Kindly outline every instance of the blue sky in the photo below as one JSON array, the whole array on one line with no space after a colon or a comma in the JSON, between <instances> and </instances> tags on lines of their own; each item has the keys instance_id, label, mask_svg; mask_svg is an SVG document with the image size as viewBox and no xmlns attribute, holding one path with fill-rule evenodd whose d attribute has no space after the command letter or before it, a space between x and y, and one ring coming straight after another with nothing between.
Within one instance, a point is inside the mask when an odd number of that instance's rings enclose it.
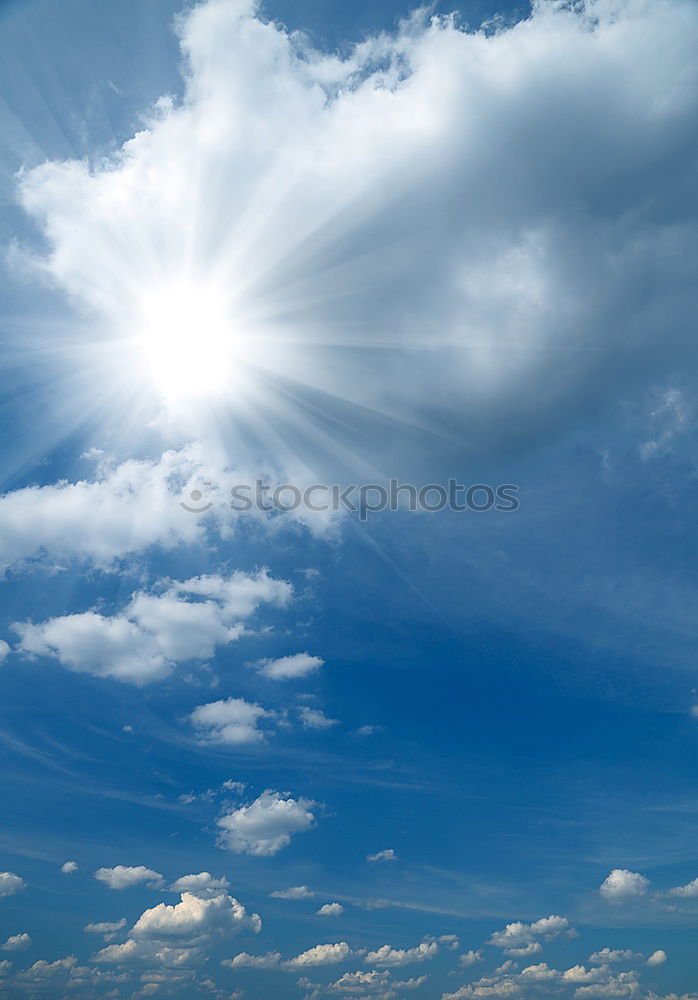
<instances>
[{"instance_id":1,"label":"blue sky","mask_svg":"<svg viewBox=\"0 0 698 1000\"><path fill-rule=\"evenodd\" d=\"M0 295L2 429L0 688L0 997L205 997L258 1000L513 998L695 1000L698 904L697 780L695 354L697 6L688 0L591 0L514 6L485 2L415 11L406 4L212 0L200 4L16 0L0 4ZM270 488L389 483L516 485L516 511L290 511L230 510L231 489L262 479Z\"/></svg>"}]
</instances>

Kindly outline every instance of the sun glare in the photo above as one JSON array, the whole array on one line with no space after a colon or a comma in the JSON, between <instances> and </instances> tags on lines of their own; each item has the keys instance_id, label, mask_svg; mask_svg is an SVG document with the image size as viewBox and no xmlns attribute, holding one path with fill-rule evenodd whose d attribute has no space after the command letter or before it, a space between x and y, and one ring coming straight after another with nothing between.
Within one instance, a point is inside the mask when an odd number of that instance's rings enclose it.
<instances>
[{"instance_id":1,"label":"sun glare","mask_svg":"<svg viewBox=\"0 0 698 1000\"><path fill-rule=\"evenodd\" d=\"M216 396L229 386L234 372L235 332L230 321L227 300L216 288L205 284L177 283L145 295L140 310L138 344L150 377L157 391L166 402L173 403L187 399Z\"/></svg>"}]
</instances>

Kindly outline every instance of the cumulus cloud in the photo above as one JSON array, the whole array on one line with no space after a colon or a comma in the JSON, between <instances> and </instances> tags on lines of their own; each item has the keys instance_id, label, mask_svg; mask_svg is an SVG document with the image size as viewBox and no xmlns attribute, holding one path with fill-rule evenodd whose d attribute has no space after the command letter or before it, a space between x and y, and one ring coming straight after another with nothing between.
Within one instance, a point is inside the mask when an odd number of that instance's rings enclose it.
<instances>
[{"instance_id":1,"label":"cumulus cloud","mask_svg":"<svg viewBox=\"0 0 698 1000\"><path fill-rule=\"evenodd\" d=\"M225 877L215 878L208 872L202 872L200 873L183 876L174 881L170 886L170 891L181 893L186 892L196 895L208 896L229 888L229 882Z\"/></svg>"},{"instance_id":2,"label":"cumulus cloud","mask_svg":"<svg viewBox=\"0 0 698 1000\"><path fill-rule=\"evenodd\" d=\"M114 936L117 932L125 927L127 923L126 918L121 918L116 921L108 921L85 924L84 932L103 935L108 939Z\"/></svg>"},{"instance_id":3,"label":"cumulus cloud","mask_svg":"<svg viewBox=\"0 0 698 1000\"><path fill-rule=\"evenodd\" d=\"M283 606L290 600L292 589L290 583L275 579L263 570L252 575L237 571L228 576L202 576L180 582L162 580L151 592L136 592L122 612L111 617L92 611L54 618L40 624L17 623L12 627L20 636L19 650L27 655L53 657L68 669L143 685L167 677L179 662L212 658L217 646L230 644L244 633L242 621L253 613L262 602Z\"/></svg>"},{"instance_id":4,"label":"cumulus cloud","mask_svg":"<svg viewBox=\"0 0 698 1000\"><path fill-rule=\"evenodd\" d=\"M224 960L220 963L224 966L236 969L240 968L261 969L268 969L277 967L281 960L281 955L279 952L271 951L264 954L254 955L244 952L238 954L231 959Z\"/></svg>"},{"instance_id":5,"label":"cumulus cloud","mask_svg":"<svg viewBox=\"0 0 698 1000\"><path fill-rule=\"evenodd\" d=\"M220 830L219 839L221 845L235 852L263 856L273 855L289 844L293 835L310 829L315 824L315 816L311 810L314 804L306 799L296 799L271 790L266 790L256 800L221 817L217 823Z\"/></svg>"},{"instance_id":6,"label":"cumulus cloud","mask_svg":"<svg viewBox=\"0 0 698 1000\"><path fill-rule=\"evenodd\" d=\"M11 896L23 890L26 886L25 881L19 876L11 872L0 872L0 897L6 897Z\"/></svg>"},{"instance_id":7,"label":"cumulus cloud","mask_svg":"<svg viewBox=\"0 0 698 1000\"><path fill-rule=\"evenodd\" d=\"M344 912L344 908L339 902L333 902L331 903L323 904L317 911L317 915L328 916L339 916Z\"/></svg>"},{"instance_id":8,"label":"cumulus cloud","mask_svg":"<svg viewBox=\"0 0 698 1000\"><path fill-rule=\"evenodd\" d=\"M28 933L20 933L11 936L0 946L0 950L7 951L19 951L28 949L32 943L32 939Z\"/></svg>"},{"instance_id":9,"label":"cumulus cloud","mask_svg":"<svg viewBox=\"0 0 698 1000\"><path fill-rule=\"evenodd\" d=\"M248 743L261 742L264 738L264 732L257 726L261 719L273 717L273 713L268 712L258 705L239 698L229 698L197 707L191 714L191 721L202 737L210 742L238 745Z\"/></svg>"},{"instance_id":10,"label":"cumulus cloud","mask_svg":"<svg viewBox=\"0 0 698 1000\"><path fill-rule=\"evenodd\" d=\"M4 640L0 639L0 663L4 661L10 652L11 648L9 644Z\"/></svg>"},{"instance_id":11,"label":"cumulus cloud","mask_svg":"<svg viewBox=\"0 0 698 1000\"><path fill-rule=\"evenodd\" d=\"M381 850L373 854L368 854L366 860L370 863L389 861L394 861L399 860L394 849L389 848L387 849Z\"/></svg>"},{"instance_id":12,"label":"cumulus cloud","mask_svg":"<svg viewBox=\"0 0 698 1000\"><path fill-rule=\"evenodd\" d=\"M271 679L291 679L300 678L316 672L323 666L325 661L319 657L311 655L307 652L298 653L275 659L262 659L253 664L258 672Z\"/></svg>"},{"instance_id":13,"label":"cumulus cloud","mask_svg":"<svg viewBox=\"0 0 698 1000\"><path fill-rule=\"evenodd\" d=\"M646 965L650 967L656 967L664 964L667 960L667 953L663 950L660 949L653 952L646 961Z\"/></svg>"},{"instance_id":14,"label":"cumulus cloud","mask_svg":"<svg viewBox=\"0 0 698 1000\"><path fill-rule=\"evenodd\" d=\"M653 359L666 349L667 328L674 347L690 348L695 218L685 212L693 161L690 155L696 109L698 13L686 0L589 0L585 4L535 3L531 17L500 31L467 31L454 18L415 14L393 33L366 39L341 57L313 49L309 42L257 17L254 4L214 0L196 6L178 24L187 73L183 101L160 101L144 128L105 163L49 162L22 175L21 203L43 227L50 249L41 267L113 337L123 334L124 366L130 378L147 367L132 332L148 325L153 309L183 282L210 301L244 345L235 368L249 369L249 387L268 403L255 371L291 379L369 410L439 426L464 424L463 397L481 414L478 436L500 415L490 434L522 425L554 407L567 413L571 403L601 392L618 356ZM191 258L191 208L196 205L197 253ZM113 369L111 350L103 357L104 379ZM288 421L283 399L271 415Z\"/></svg>"},{"instance_id":15,"label":"cumulus cloud","mask_svg":"<svg viewBox=\"0 0 698 1000\"><path fill-rule=\"evenodd\" d=\"M502 949L505 954L516 957L522 957L538 953L542 947L539 939L550 940L564 933L568 935L575 934L566 918L556 915L552 915L529 924L518 921L507 924L503 930L494 933L490 939L489 943Z\"/></svg>"},{"instance_id":16,"label":"cumulus cloud","mask_svg":"<svg viewBox=\"0 0 698 1000\"><path fill-rule=\"evenodd\" d=\"M683 898L690 898L698 896L698 878L696 878L684 885L672 888L668 894L672 896Z\"/></svg>"},{"instance_id":17,"label":"cumulus cloud","mask_svg":"<svg viewBox=\"0 0 698 1000\"><path fill-rule=\"evenodd\" d=\"M439 944L433 940L425 940L415 947L408 949L396 949L386 944L373 951L369 951L365 958L366 964L374 965L385 968L401 966L432 959L438 954Z\"/></svg>"},{"instance_id":18,"label":"cumulus cloud","mask_svg":"<svg viewBox=\"0 0 698 1000\"><path fill-rule=\"evenodd\" d=\"M478 962L483 961L483 954L481 949L475 950L470 949L459 957L459 965L466 968L478 963Z\"/></svg>"},{"instance_id":19,"label":"cumulus cloud","mask_svg":"<svg viewBox=\"0 0 698 1000\"><path fill-rule=\"evenodd\" d=\"M79 866L75 861L66 861L61 867L61 872L65 874L72 874L78 870Z\"/></svg>"},{"instance_id":20,"label":"cumulus cloud","mask_svg":"<svg viewBox=\"0 0 698 1000\"><path fill-rule=\"evenodd\" d=\"M289 969L296 969L335 964L345 961L355 954L347 942L339 942L331 944L319 944L292 958L286 964Z\"/></svg>"},{"instance_id":21,"label":"cumulus cloud","mask_svg":"<svg viewBox=\"0 0 698 1000\"><path fill-rule=\"evenodd\" d=\"M640 956L628 949L621 950L605 948L593 953L589 957L589 962L596 964L617 963L615 962L632 961Z\"/></svg>"},{"instance_id":22,"label":"cumulus cloud","mask_svg":"<svg viewBox=\"0 0 698 1000\"><path fill-rule=\"evenodd\" d=\"M339 720L333 719L326 716L321 710L303 706L300 710L300 716L303 727L307 729L322 730L334 727L339 724Z\"/></svg>"},{"instance_id":23,"label":"cumulus cloud","mask_svg":"<svg viewBox=\"0 0 698 1000\"><path fill-rule=\"evenodd\" d=\"M110 945L98 952L93 959L96 963L127 964L134 962L147 962L172 967L185 966L202 961L210 944L246 930L257 934L261 929L261 919L256 913L249 914L238 900L223 892L206 898L189 892L182 892L179 903L172 905L161 903L143 912L131 929L127 940L121 944Z\"/></svg>"},{"instance_id":24,"label":"cumulus cloud","mask_svg":"<svg viewBox=\"0 0 698 1000\"><path fill-rule=\"evenodd\" d=\"M649 881L642 875L626 869L615 869L609 874L600 887L600 893L607 901L613 904L621 904L637 900L646 895L649 887Z\"/></svg>"},{"instance_id":25,"label":"cumulus cloud","mask_svg":"<svg viewBox=\"0 0 698 1000\"><path fill-rule=\"evenodd\" d=\"M156 889L161 887L164 882L163 876L157 872L144 866L128 866L119 865L110 868L106 867L99 868L95 873L94 878L105 883L112 890L123 890L144 883L150 888Z\"/></svg>"},{"instance_id":26,"label":"cumulus cloud","mask_svg":"<svg viewBox=\"0 0 698 1000\"><path fill-rule=\"evenodd\" d=\"M290 900L300 900L314 897L315 893L310 890L307 886L301 885L282 890L275 890L269 894L271 898L276 898Z\"/></svg>"}]
</instances>

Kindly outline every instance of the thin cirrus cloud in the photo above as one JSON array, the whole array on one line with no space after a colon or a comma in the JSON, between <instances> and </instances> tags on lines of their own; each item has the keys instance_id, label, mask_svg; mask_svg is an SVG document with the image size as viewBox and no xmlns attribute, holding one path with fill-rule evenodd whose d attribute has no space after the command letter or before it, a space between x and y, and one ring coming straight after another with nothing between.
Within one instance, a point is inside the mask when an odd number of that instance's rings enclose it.
<instances>
[{"instance_id":1,"label":"thin cirrus cloud","mask_svg":"<svg viewBox=\"0 0 698 1000\"><path fill-rule=\"evenodd\" d=\"M105 163L48 162L22 174L21 203L43 228L50 250L37 266L106 330L136 355L122 366L130 378L147 367L131 335L150 317L153 296L171 311L172 284L192 284L197 302L209 293L222 325L235 330L240 349L234 372L248 390L234 395L287 422L289 405L268 388L274 378L286 379L390 419L429 427L458 426L471 444L547 422L556 428L574 408L609 390L619 353L654 362L690 349L695 224L676 211L681 190L690 190L692 163L674 154L691 143L698 96L698 12L692 3L605 0L586 5L536 3L529 18L492 32L464 31L453 18L414 14L394 32L370 37L338 58L259 16L253 0L214 0L198 5L177 23L186 72L183 100L159 100L142 129ZM464 395L481 416L475 433L462 408ZM114 369L109 351L101 358L105 382ZM386 449L389 435L376 433L374 448ZM193 242L191 206L197 206Z\"/></svg>"},{"instance_id":2,"label":"thin cirrus cloud","mask_svg":"<svg viewBox=\"0 0 698 1000\"><path fill-rule=\"evenodd\" d=\"M71 670L142 685L165 679L181 661L208 659L213 656L217 647L229 644L244 634L243 620L253 614L262 603L283 607L290 601L293 591L290 583L272 578L265 569L251 575L236 571L229 576L201 576L180 582L165 580L151 590L136 592L122 612L112 616L90 611L54 618L40 624L16 622L13 626L20 638L17 649L25 655L52 657Z\"/></svg>"}]
</instances>

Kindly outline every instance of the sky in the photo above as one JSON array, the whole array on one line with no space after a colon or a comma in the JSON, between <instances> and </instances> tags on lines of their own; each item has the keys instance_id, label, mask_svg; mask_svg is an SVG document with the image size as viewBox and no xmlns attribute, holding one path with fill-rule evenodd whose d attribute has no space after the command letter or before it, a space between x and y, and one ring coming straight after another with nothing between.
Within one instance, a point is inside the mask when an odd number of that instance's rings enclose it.
<instances>
[{"instance_id":1,"label":"sky","mask_svg":"<svg viewBox=\"0 0 698 1000\"><path fill-rule=\"evenodd\" d=\"M399 2L204 0L5 0L0 3L0 473L0 998L213 998L217 1000L499 1000L696 1000L698 756L696 358L698 7L693 0L538 0L532 5L483 0L418 8Z\"/></svg>"}]
</instances>

